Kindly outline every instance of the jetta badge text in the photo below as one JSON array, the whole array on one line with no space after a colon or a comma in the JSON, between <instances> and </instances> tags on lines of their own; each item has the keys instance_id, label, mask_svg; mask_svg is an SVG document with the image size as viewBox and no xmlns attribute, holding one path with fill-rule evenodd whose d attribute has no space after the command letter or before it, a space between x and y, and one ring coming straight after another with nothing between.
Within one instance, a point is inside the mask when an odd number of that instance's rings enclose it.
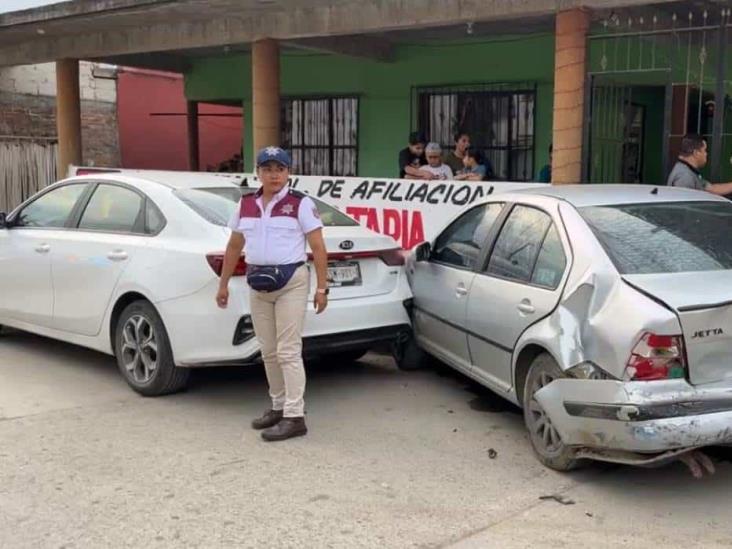
<instances>
[{"instance_id":1,"label":"jetta badge text","mask_svg":"<svg viewBox=\"0 0 732 549\"><path fill-rule=\"evenodd\" d=\"M713 336L723 335L724 333L721 328L714 328L706 330L698 330L692 335L692 339L699 339L708 337Z\"/></svg>"},{"instance_id":2,"label":"jetta badge text","mask_svg":"<svg viewBox=\"0 0 732 549\"><path fill-rule=\"evenodd\" d=\"M344 250L351 250L354 246L354 242L350 240L343 240L339 245L340 248Z\"/></svg>"}]
</instances>

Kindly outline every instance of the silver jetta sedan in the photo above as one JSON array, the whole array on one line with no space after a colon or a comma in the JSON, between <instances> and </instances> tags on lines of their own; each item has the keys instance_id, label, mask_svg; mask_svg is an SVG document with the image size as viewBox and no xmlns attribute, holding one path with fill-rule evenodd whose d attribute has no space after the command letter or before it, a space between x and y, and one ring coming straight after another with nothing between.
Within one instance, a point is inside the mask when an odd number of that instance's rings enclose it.
<instances>
[{"instance_id":1,"label":"silver jetta sedan","mask_svg":"<svg viewBox=\"0 0 732 549\"><path fill-rule=\"evenodd\" d=\"M532 446L542 463L556 470L569 470L584 458L648 466L685 457L703 446L732 444L732 203L708 193L672 188L637 185L547 186L498 196L466 208L431 242L421 244L409 261L408 271L414 295L413 315L416 345L407 345L399 357L402 368L417 367L425 351L522 407Z\"/></svg>"}]
</instances>

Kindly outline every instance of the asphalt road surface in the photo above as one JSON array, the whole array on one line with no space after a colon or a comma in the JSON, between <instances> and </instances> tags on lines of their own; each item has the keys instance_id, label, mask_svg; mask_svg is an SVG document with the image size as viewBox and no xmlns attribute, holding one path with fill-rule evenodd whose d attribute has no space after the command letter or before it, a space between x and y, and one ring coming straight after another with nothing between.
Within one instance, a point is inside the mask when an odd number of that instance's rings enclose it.
<instances>
[{"instance_id":1,"label":"asphalt road surface","mask_svg":"<svg viewBox=\"0 0 732 549\"><path fill-rule=\"evenodd\" d=\"M719 472L713 477L695 481L681 464L652 470L596 465L567 475L545 469L534 459L517 409L458 375L439 368L406 374L397 370L388 356L372 354L353 364L316 364L309 368L307 401L309 436L280 443L264 443L247 424L267 406L265 378L260 368L196 371L188 392L163 398L140 398L121 380L111 357L19 332L0 336L0 548L236 547L379 548L436 547L480 548L547 547L729 547L732 543L730 495L732 491L732 451L717 450L714 458Z\"/></svg>"}]
</instances>

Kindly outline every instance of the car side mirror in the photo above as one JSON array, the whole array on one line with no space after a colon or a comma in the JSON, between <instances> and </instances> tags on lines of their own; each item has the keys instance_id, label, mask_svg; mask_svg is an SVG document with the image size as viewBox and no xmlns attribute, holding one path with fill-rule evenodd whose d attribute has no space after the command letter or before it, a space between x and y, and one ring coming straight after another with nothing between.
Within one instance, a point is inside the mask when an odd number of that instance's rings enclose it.
<instances>
[{"instance_id":1,"label":"car side mirror","mask_svg":"<svg viewBox=\"0 0 732 549\"><path fill-rule=\"evenodd\" d=\"M431 246L429 242L424 242L417 246L415 253L416 257L416 261L421 262L429 260L431 253Z\"/></svg>"}]
</instances>

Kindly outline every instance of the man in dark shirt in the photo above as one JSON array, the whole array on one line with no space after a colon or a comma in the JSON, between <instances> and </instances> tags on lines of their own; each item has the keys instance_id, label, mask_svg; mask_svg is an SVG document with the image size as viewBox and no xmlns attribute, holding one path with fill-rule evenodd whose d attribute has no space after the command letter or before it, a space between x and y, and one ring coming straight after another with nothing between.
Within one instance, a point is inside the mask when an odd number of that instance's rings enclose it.
<instances>
[{"instance_id":1,"label":"man in dark shirt","mask_svg":"<svg viewBox=\"0 0 732 549\"><path fill-rule=\"evenodd\" d=\"M455 148L451 151L446 151L443 162L450 167L455 175L464 169L463 161L466 151L470 148L471 142L470 137L467 133L459 132L454 137Z\"/></svg>"},{"instance_id":2,"label":"man in dark shirt","mask_svg":"<svg viewBox=\"0 0 732 549\"><path fill-rule=\"evenodd\" d=\"M713 184L703 178L700 170L706 165L708 157L707 144L703 138L696 134L687 134L682 140L679 156L677 161L668 177L667 185L707 191L719 195L727 195L732 193L732 183Z\"/></svg>"},{"instance_id":3,"label":"man in dark shirt","mask_svg":"<svg viewBox=\"0 0 732 549\"><path fill-rule=\"evenodd\" d=\"M424 135L418 132L412 132L409 137L409 145L399 152L399 178L426 179L433 179L436 177L428 172L418 169L427 164L424 152L426 141Z\"/></svg>"}]
</instances>

